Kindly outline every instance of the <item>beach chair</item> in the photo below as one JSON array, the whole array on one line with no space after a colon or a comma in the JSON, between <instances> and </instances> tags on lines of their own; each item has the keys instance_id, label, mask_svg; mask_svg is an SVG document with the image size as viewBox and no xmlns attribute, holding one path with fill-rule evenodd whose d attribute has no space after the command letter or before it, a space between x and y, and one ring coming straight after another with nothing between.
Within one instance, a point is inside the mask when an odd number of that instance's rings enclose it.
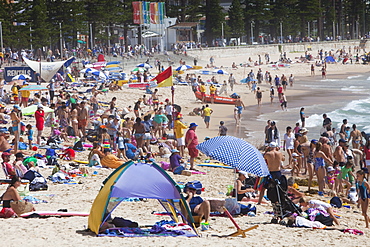
<instances>
[{"instance_id":1,"label":"beach chair","mask_svg":"<svg viewBox=\"0 0 370 247\"><path fill-rule=\"evenodd\" d=\"M240 227L233 218L232 216L224 206L224 213L227 215L234 225L236 227L237 231L231 234L224 236L227 237L235 237L241 235L244 239L246 236L246 234L245 233L249 231L257 228L259 226L257 225L253 226L247 229L243 230Z\"/></svg>"}]
</instances>

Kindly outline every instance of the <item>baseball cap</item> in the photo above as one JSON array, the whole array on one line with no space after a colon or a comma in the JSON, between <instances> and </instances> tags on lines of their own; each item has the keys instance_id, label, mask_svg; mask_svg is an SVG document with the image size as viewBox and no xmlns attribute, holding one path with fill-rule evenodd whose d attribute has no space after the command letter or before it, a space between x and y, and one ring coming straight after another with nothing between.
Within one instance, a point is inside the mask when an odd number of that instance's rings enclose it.
<instances>
[{"instance_id":1,"label":"baseball cap","mask_svg":"<svg viewBox=\"0 0 370 247\"><path fill-rule=\"evenodd\" d=\"M317 139L313 139L312 138L311 143L315 144L319 141Z\"/></svg>"},{"instance_id":2,"label":"baseball cap","mask_svg":"<svg viewBox=\"0 0 370 247\"><path fill-rule=\"evenodd\" d=\"M171 153L172 152L173 153L180 152L180 151L176 149L172 149Z\"/></svg>"},{"instance_id":3,"label":"baseball cap","mask_svg":"<svg viewBox=\"0 0 370 247\"><path fill-rule=\"evenodd\" d=\"M15 105L12 107L18 110L21 110L21 107L18 105Z\"/></svg>"},{"instance_id":4,"label":"baseball cap","mask_svg":"<svg viewBox=\"0 0 370 247\"><path fill-rule=\"evenodd\" d=\"M328 166L327 169L328 172L331 172L335 170L332 166Z\"/></svg>"},{"instance_id":5,"label":"baseball cap","mask_svg":"<svg viewBox=\"0 0 370 247\"><path fill-rule=\"evenodd\" d=\"M165 102L169 102L169 101L168 97L166 100L165 98Z\"/></svg>"},{"instance_id":6,"label":"baseball cap","mask_svg":"<svg viewBox=\"0 0 370 247\"><path fill-rule=\"evenodd\" d=\"M270 144L269 142L269 147L274 148L278 147L278 144L275 142L271 142Z\"/></svg>"},{"instance_id":7,"label":"baseball cap","mask_svg":"<svg viewBox=\"0 0 370 247\"><path fill-rule=\"evenodd\" d=\"M296 153L292 153L293 158L294 157L298 157L299 155Z\"/></svg>"},{"instance_id":8,"label":"baseball cap","mask_svg":"<svg viewBox=\"0 0 370 247\"><path fill-rule=\"evenodd\" d=\"M339 138L339 142L344 142L342 143L348 142L346 140L341 138L340 140Z\"/></svg>"},{"instance_id":9,"label":"baseball cap","mask_svg":"<svg viewBox=\"0 0 370 247\"><path fill-rule=\"evenodd\" d=\"M369 171L367 167L364 167L360 169L364 172L364 173L369 174Z\"/></svg>"},{"instance_id":10,"label":"baseball cap","mask_svg":"<svg viewBox=\"0 0 370 247\"><path fill-rule=\"evenodd\" d=\"M11 156L11 153L5 152L2 153L2 158L4 158L6 156Z\"/></svg>"},{"instance_id":11,"label":"baseball cap","mask_svg":"<svg viewBox=\"0 0 370 247\"><path fill-rule=\"evenodd\" d=\"M249 176L247 172L245 171L240 171L237 173L242 174L247 178L249 178Z\"/></svg>"}]
</instances>

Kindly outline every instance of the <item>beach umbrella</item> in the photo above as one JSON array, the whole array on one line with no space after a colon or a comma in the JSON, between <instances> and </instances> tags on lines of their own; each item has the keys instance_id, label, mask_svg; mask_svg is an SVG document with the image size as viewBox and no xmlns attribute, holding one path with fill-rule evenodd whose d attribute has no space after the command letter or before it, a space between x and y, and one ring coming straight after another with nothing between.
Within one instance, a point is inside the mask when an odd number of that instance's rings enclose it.
<instances>
[{"instance_id":1,"label":"beach umbrella","mask_svg":"<svg viewBox=\"0 0 370 247\"><path fill-rule=\"evenodd\" d=\"M131 71L134 72L141 72L142 73L146 71L143 67L139 67L135 68Z\"/></svg>"},{"instance_id":2,"label":"beach umbrella","mask_svg":"<svg viewBox=\"0 0 370 247\"><path fill-rule=\"evenodd\" d=\"M38 107L38 105L32 105L22 109L21 111L23 115L32 115L37 111ZM43 105L43 109L45 113L53 112L54 110L48 107L44 106Z\"/></svg>"},{"instance_id":3,"label":"beach umbrella","mask_svg":"<svg viewBox=\"0 0 370 247\"><path fill-rule=\"evenodd\" d=\"M110 61L112 62L108 62L106 65L120 64L122 62L118 61Z\"/></svg>"},{"instance_id":4,"label":"beach umbrella","mask_svg":"<svg viewBox=\"0 0 370 247\"><path fill-rule=\"evenodd\" d=\"M147 69L152 68L152 66L146 63L143 63L139 64L135 67L141 67Z\"/></svg>"},{"instance_id":5,"label":"beach umbrella","mask_svg":"<svg viewBox=\"0 0 370 247\"><path fill-rule=\"evenodd\" d=\"M197 70L199 71L194 71L194 73L206 75L210 75L214 74L214 72L206 70Z\"/></svg>"},{"instance_id":6,"label":"beach umbrella","mask_svg":"<svg viewBox=\"0 0 370 247\"><path fill-rule=\"evenodd\" d=\"M269 171L267 165L261 153L254 146L247 142L239 138L231 136L217 136L197 145L197 149L213 159L220 161L230 166L237 168L237 169L251 173L260 177L269 176Z\"/></svg>"},{"instance_id":7,"label":"beach umbrella","mask_svg":"<svg viewBox=\"0 0 370 247\"><path fill-rule=\"evenodd\" d=\"M31 77L27 75L21 74L19 75L15 76L12 78L12 82L14 80L22 80L31 79Z\"/></svg>"},{"instance_id":8,"label":"beach umbrella","mask_svg":"<svg viewBox=\"0 0 370 247\"><path fill-rule=\"evenodd\" d=\"M99 71L97 69L91 68L88 68L80 70L80 73L86 73Z\"/></svg>"},{"instance_id":9,"label":"beach umbrella","mask_svg":"<svg viewBox=\"0 0 370 247\"><path fill-rule=\"evenodd\" d=\"M239 81L242 83L247 83L253 81L259 81L256 79L251 79L248 77L246 78L245 78Z\"/></svg>"},{"instance_id":10,"label":"beach umbrella","mask_svg":"<svg viewBox=\"0 0 370 247\"><path fill-rule=\"evenodd\" d=\"M108 67L110 68L105 68L105 70L112 71L120 71L123 69L120 67Z\"/></svg>"},{"instance_id":11,"label":"beach umbrella","mask_svg":"<svg viewBox=\"0 0 370 247\"><path fill-rule=\"evenodd\" d=\"M192 66L187 65L183 65L181 66L177 68L176 67L176 71L182 71L193 68Z\"/></svg>"},{"instance_id":12,"label":"beach umbrella","mask_svg":"<svg viewBox=\"0 0 370 247\"><path fill-rule=\"evenodd\" d=\"M219 70L214 70L215 73L224 75L228 75L229 73L222 69L217 69Z\"/></svg>"},{"instance_id":13,"label":"beach umbrella","mask_svg":"<svg viewBox=\"0 0 370 247\"><path fill-rule=\"evenodd\" d=\"M94 71L96 72L92 72L91 74L103 79L108 79L104 72L100 71Z\"/></svg>"},{"instance_id":14,"label":"beach umbrella","mask_svg":"<svg viewBox=\"0 0 370 247\"><path fill-rule=\"evenodd\" d=\"M27 86L26 86L20 89L19 91L41 91L48 90L48 88L44 86L40 85L29 85Z\"/></svg>"}]
</instances>

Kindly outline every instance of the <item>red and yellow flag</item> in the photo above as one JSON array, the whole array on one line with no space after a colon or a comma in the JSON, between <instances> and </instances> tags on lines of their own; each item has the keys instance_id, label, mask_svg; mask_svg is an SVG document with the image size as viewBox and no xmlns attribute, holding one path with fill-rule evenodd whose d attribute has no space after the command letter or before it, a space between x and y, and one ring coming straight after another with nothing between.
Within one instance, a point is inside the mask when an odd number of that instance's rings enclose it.
<instances>
[{"instance_id":1,"label":"red and yellow flag","mask_svg":"<svg viewBox=\"0 0 370 247\"><path fill-rule=\"evenodd\" d=\"M161 73L159 74L154 78L151 80L156 80L157 82L157 87L168 87L173 86L172 69L171 65L170 67L165 70Z\"/></svg>"}]
</instances>

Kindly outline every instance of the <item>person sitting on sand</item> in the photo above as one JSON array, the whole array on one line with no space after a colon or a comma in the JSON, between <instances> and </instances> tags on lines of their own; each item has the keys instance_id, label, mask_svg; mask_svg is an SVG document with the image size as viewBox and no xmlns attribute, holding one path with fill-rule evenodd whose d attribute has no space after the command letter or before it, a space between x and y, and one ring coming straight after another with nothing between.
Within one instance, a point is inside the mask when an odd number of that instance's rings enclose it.
<instances>
[{"instance_id":1,"label":"person sitting on sand","mask_svg":"<svg viewBox=\"0 0 370 247\"><path fill-rule=\"evenodd\" d=\"M252 188L245 185L244 186L244 181L249 177L247 172L243 171L239 171L239 172L238 178L235 183L235 187L237 192L237 200L240 201L249 201L250 197L255 197L255 193L254 195L255 190Z\"/></svg>"},{"instance_id":2,"label":"person sitting on sand","mask_svg":"<svg viewBox=\"0 0 370 247\"><path fill-rule=\"evenodd\" d=\"M304 194L304 193L299 192L298 190L294 188L294 177L290 177L287 181L288 188L287 191L288 196L292 201L292 202L296 204L299 203L300 198L303 198Z\"/></svg>"},{"instance_id":3,"label":"person sitting on sand","mask_svg":"<svg viewBox=\"0 0 370 247\"><path fill-rule=\"evenodd\" d=\"M20 196L17 190L17 189L21 184L21 180L18 176L14 176L11 180L10 184L0 199L3 201L3 208L11 208L11 204L10 203L11 201L15 201L16 202L21 200Z\"/></svg>"},{"instance_id":4,"label":"person sitting on sand","mask_svg":"<svg viewBox=\"0 0 370 247\"><path fill-rule=\"evenodd\" d=\"M196 189L191 183L187 188L185 192L186 194L187 192L187 196L185 199L187 202L190 208L191 212L193 216L199 216L201 220L204 216L205 222L205 224L208 225L210 214L210 202L208 201L203 200L200 196L195 196L196 194Z\"/></svg>"},{"instance_id":5,"label":"person sitting on sand","mask_svg":"<svg viewBox=\"0 0 370 247\"><path fill-rule=\"evenodd\" d=\"M324 201L315 200L305 201L307 200L303 197L299 199L299 203L302 208L303 206L303 209L304 211L308 209L309 208L316 208L324 212L326 212L329 214L330 218L332 218L335 223L335 224L340 225L339 221L338 220L334 215L332 207L329 203L323 202Z\"/></svg>"},{"instance_id":6,"label":"person sitting on sand","mask_svg":"<svg viewBox=\"0 0 370 247\"><path fill-rule=\"evenodd\" d=\"M66 148L62 154L59 154L60 157L59 158L67 160L74 160L76 155L75 156L75 152L71 146L67 148Z\"/></svg>"},{"instance_id":7,"label":"person sitting on sand","mask_svg":"<svg viewBox=\"0 0 370 247\"><path fill-rule=\"evenodd\" d=\"M88 156L89 164L89 166L99 165L101 164L101 160L104 156L104 154L101 150L102 148L98 142L94 142L93 145L93 147Z\"/></svg>"},{"instance_id":8,"label":"person sitting on sand","mask_svg":"<svg viewBox=\"0 0 370 247\"><path fill-rule=\"evenodd\" d=\"M101 161L102 166L106 168L117 168L126 162L128 161L124 159L120 159L113 154L112 153L111 149L104 149L104 155L105 155Z\"/></svg>"}]
</instances>

